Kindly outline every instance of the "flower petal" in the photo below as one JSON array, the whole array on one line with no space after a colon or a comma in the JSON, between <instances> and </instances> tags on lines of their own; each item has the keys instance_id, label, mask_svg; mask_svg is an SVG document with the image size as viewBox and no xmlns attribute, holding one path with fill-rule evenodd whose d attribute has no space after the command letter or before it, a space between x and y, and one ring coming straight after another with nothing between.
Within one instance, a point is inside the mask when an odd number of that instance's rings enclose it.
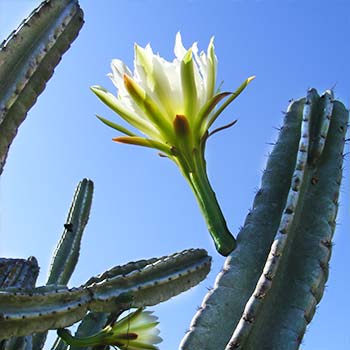
<instances>
[{"instance_id":1,"label":"flower petal","mask_svg":"<svg viewBox=\"0 0 350 350\"><path fill-rule=\"evenodd\" d=\"M128 144L136 145L157 149L166 154L169 156L172 156L171 148L165 144L154 140L140 137L136 136L120 136L122 137L113 138L112 141Z\"/></svg>"},{"instance_id":2,"label":"flower petal","mask_svg":"<svg viewBox=\"0 0 350 350\"><path fill-rule=\"evenodd\" d=\"M207 71L206 92L207 90L206 100L210 99L214 94L216 81L217 61L214 48L214 37L212 37L209 44L207 51Z\"/></svg>"},{"instance_id":3,"label":"flower petal","mask_svg":"<svg viewBox=\"0 0 350 350\"><path fill-rule=\"evenodd\" d=\"M157 55L150 54L147 50L135 45L135 58L134 62L135 68L135 81L140 83L139 84L144 88L146 92L154 101L158 106L163 115L167 117L170 122L177 112L176 107L177 102L173 103L173 101L177 101L179 99L174 94L181 95L180 89L173 88L177 85L180 86L173 79L169 82L169 69L172 69L172 63L168 62ZM180 80L178 76L176 80Z\"/></svg>"},{"instance_id":4,"label":"flower petal","mask_svg":"<svg viewBox=\"0 0 350 350\"><path fill-rule=\"evenodd\" d=\"M140 117L124 106L117 97L112 94L102 87L98 86L92 86L90 89L95 93L100 100L117 113L125 120L130 124L145 134L151 137L159 138L159 133L150 122Z\"/></svg>"},{"instance_id":5,"label":"flower petal","mask_svg":"<svg viewBox=\"0 0 350 350\"><path fill-rule=\"evenodd\" d=\"M164 118L164 114L159 110L158 106L140 85L133 79L129 75L124 75L124 84L126 88L130 95L138 106L145 114L149 120L159 131L161 135L163 135L166 140L170 141L173 135L171 125L168 119Z\"/></svg>"},{"instance_id":6,"label":"flower petal","mask_svg":"<svg viewBox=\"0 0 350 350\"><path fill-rule=\"evenodd\" d=\"M129 136L137 136L137 135L130 131L126 128L118 124L108 120L98 115L95 116L102 122L108 126Z\"/></svg>"},{"instance_id":7,"label":"flower petal","mask_svg":"<svg viewBox=\"0 0 350 350\"><path fill-rule=\"evenodd\" d=\"M236 91L232 93L232 94L220 107L211 117L210 120L209 120L206 128L209 129L212 124L214 123L217 118L228 105L241 94L241 93L252 80L255 79L255 76L251 76L242 83Z\"/></svg>"},{"instance_id":8,"label":"flower petal","mask_svg":"<svg viewBox=\"0 0 350 350\"><path fill-rule=\"evenodd\" d=\"M181 33L179 32L177 32L175 42L174 53L176 57L179 61L181 61L185 55L187 51L184 47L182 43Z\"/></svg>"},{"instance_id":9,"label":"flower petal","mask_svg":"<svg viewBox=\"0 0 350 350\"><path fill-rule=\"evenodd\" d=\"M182 84L183 96L185 107L185 114L189 121L193 121L196 115L198 107L197 98L197 90L196 81L194 73L194 67L192 55L192 48L190 48L185 55L182 60L181 65L181 78Z\"/></svg>"},{"instance_id":10,"label":"flower petal","mask_svg":"<svg viewBox=\"0 0 350 350\"><path fill-rule=\"evenodd\" d=\"M197 116L194 125L193 130L194 128L194 133L201 138L203 134L208 130L204 128L207 126L206 120L210 114L214 109L219 102L224 98L233 93L229 92L223 92L214 96L206 102L206 104L202 107ZM204 125L205 127L202 126Z\"/></svg>"}]
</instances>

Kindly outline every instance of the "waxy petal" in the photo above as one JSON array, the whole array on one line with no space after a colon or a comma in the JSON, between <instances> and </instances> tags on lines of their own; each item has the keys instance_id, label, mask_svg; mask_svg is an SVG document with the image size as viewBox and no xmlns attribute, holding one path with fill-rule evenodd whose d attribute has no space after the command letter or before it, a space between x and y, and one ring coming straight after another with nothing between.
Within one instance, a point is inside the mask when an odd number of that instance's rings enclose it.
<instances>
[{"instance_id":1,"label":"waxy petal","mask_svg":"<svg viewBox=\"0 0 350 350\"><path fill-rule=\"evenodd\" d=\"M158 129L161 135L167 140L171 140L173 135L171 125L168 119L164 118L164 114L160 111L157 105L141 86L134 81L129 75L124 75L124 84L127 90L134 101L147 117L150 122Z\"/></svg>"},{"instance_id":2,"label":"waxy petal","mask_svg":"<svg viewBox=\"0 0 350 350\"><path fill-rule=\"evenodd\" d=\"M128 144L136 145L151 148L157 149L166 154L167 155L171 156L172 155L171 148L165 144L162 143L154 140L135 136L120 136L122 137L113 138L113 141Z\"/></svg>"},{"instance_id":3,"label":"waxy petal","mask_svg":"<svg viewBox=\"0 0 350 350\"><path fill-rule=\"evenodd\" d=\"M216 79L217 65L217 59L215 54L214 45L214 37L212 37L209 44L207 52L207 65L206 86L206 90L207 94L206 96L206 100L210 99L214 94L215 90Z\"/></svg>"},{"instance_id":4,"label":"waxy petal","mask_svg":"<svg viewBox=\"0 0 350 350\"><path fill-rule=\"evenodd\" d=\"M181 87L179 81L179 75L174 64L165 60L157 55L151 55L144 49L135 44L135 79L145 90L148 95L157 103L162 114L171 121L178 110L178 106L182 104Z\"/></svg>"},{"instance_id":5,"label":"waxy petal","mask_svg":"<svg viewBox=\"0 0 350 350\"><path fill-rule=\"evenodd\" d=\"M130 131L126 128L116 123L106 119L98 115L96 115L97 118L106 125L129 136L137 136L137 135Z\"/></svg>"},{"instance_id":6,"label":"waxy petal","mask_svg":"<svg viewBox=\"0 0 350 350\"><path fill-rule=\"evenodd\" d=\"M182 60L181 65L181 76L183 95L185 107L185 114L190 121L192 121L196 115L198 107L197 98L197 89L195 76L194 71L194 65L192 55L192 49L189 49L186 54Z\"/></svg>"},{"instance_id":7,"label":"waxy petal","mask_svg":"<svg viewBox=\"0 0 350 350\"><path fill-rule=\"evenodd\" d=\"M174 52L175 55L178 60L181 61L185 55L187 51L184 47L182 43L182 40L180 32L177 32L175 41Z\"/></svg>"},{"instance_id":8,"label":"waxy petal","mask_svg":"<svg viewBox=\"0 0 350 350\"><path fill-rule=\"evenodd\" d=\"M220 107L210 118L206 126L206 129L209 129L212 124L214 123L217 118L228 105L240 95L250 82L254 79L255 79L255 76L251 76L243 82L235 92L231 93L231 95Z\"/></svg>"},{"instance_id":9,"label":"waxy petal","mask_svg":"<svg viewBox=\"0 0 350 350\"><path fill-rule=\"evenodd\" d=\"M103 102L114 111L117 113L125 120L133 126L138 129L145 134L151 137L155 137L156 138L160 136L158 132L151 123L145 120L126 108L117 98L117 97L112 94L105 89L99 86L94 86L90 88L102 102Z\"/></svg>"}]
</instances>

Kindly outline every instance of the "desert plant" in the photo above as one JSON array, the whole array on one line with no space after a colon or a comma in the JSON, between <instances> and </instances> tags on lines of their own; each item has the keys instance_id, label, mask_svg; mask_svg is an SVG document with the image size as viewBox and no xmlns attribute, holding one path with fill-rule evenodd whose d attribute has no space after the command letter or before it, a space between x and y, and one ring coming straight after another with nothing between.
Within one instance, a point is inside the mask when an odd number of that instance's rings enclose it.
<instances>
[{"instance_id":1,"label":"desert plant","mask_svg":"<svg viewBox=\"0 0 350 350\"><path fill-rule=\"evenodd\" d=\"M333 100L333 91L327 91L320 96L315 89L309 89L307 97L290 103L278 139L270 156L252 207L237 238L237 249L228 257L222 270L217 277L214 289L207 294L186 335L181 344L181 349L284 349L289 350L298 349L308 323L312 320L317 304L321 299L328 274L328 263L331 255L332 239L335 228L340 184L342 177L343 152L349 112L340 101Z\"/></svg>"},{"instance_id":2,"label":"desert plant","mask_svg":"<svg viewBox=\"0 0 350 350\"><path fill-rule=\"evenodd\" d=\"M349 112L342 103L334 99L333 91L328 90L320 96L315 89L309 89L306 97L292 102L288 108L278 139L270 156L252 207L236 240L230 238L227 249L217 246L225 256L237 245L236 249L229 254L212 290L206 296L180 346L182 350L267 349L298 350L307 325L311 322L317 305L322 297L326 281L338 206L339 190L342 178L343 152ZM210 258L203 249L188 250L165 257L143 260L112 268L77 288L66 287L78 261L82 235L88 219L92 202L93 182L85 178L79 183L64 227L64 231L55 251L46 286L35 287L39 269L36 259L0 259L0 350L42 350L48 329L60 329L59 333L71 346L58 337L52 350L101 349L95 339L108 339L109 343L101 343L104 350L112 344L109 337L120 313L132 307L139 308L159 303L193 286L204 279L210 268ZM82 12L76 0L47 0L41 4L0 47L0 173L5 162L9 147L21 122L50 77L61 56L77 35L83 23ZM191 50L182 61L182 73L188 83L182 87L191 97L195 96ZM139 105L146 109L152 107L144 94L138 94L133 81L124 77L125 87ZM179 114L174 121L174 139L188 136L186 116ZM159 148L175 160L178 154L165 143L161 145L142 140L139 136L134 143ZM103 122L128 135L116 141L128 142L128 137L138 137L119 125L102 118ZM214 110L217 99L236 95L228 93L213 99L208 107L215 118L221 110ZM105 103L113 98L106 90L94 87L95 92ZM81 320L74 337L62 329ZM201 194L194 183L193 187L199 203L206 210ZM185 111L190 111L192 107L187 99ZM135 318L143 311L139 309L129 319ZM117 346L123 347L125 343L116 341ZM123 339L133 340L129 333ZM207 137L206 128L200 136ZM208 221L209 225L215 214Z\"/></svg>"},{"instance_id":3,"label":"desert plant","mask_svg":"<svg viewBox=\"0 0 350 350\"><path fill-rule=\"evenodd\" d=\"M79 288L68 288L67 284L77 264L83 232L88 220L92 201L93 184L91 180L83 179L77 187L62 235L53 256L46 286L35 287L39 269L36 259L32 257L27 260L1 258L0 263L0 348L4 350L40 349L44 346L47 330L66 327L82 319L77 335L92 332L96 327L100 329L107 323L109 318L114 318L124 310L131 308L157 304L188 289L202 280L210 270L210 258L203 249L188 250L165 257L132 262L123 266L117 266L96 277L91 278ZM27 113L51 76L62 55L76 37L83 23L83 13L76 0L46 0L0 45L0 172L2 172L10 145ZM55 343L54 348L66 349L69 345L59 340Z\"/></svg>"}]
</instances>

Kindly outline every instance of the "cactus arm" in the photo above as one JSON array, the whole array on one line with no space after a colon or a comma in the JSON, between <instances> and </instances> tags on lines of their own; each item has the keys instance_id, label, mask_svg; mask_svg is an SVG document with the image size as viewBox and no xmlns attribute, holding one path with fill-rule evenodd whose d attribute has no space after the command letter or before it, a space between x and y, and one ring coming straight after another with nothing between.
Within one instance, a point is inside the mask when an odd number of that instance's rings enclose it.
<instances>
[{"instance_id":1,"label":"cactus arm","mask_svg":"<svg viewBox=\"0 0 350 350\"><path fill-rule=\"evenodd\" d=\"M70 208L65 226L65 229L54 253L51 264L48 277L47 284L51 284L66 285L68 282L74 270L78 260L82 235L88 220L91 207L93 192L93 181L84 178L78 185Z\"/></svg>"},{"instance_id":2,"label":"cactus arm","mask_svg":"<svg viewBox=\"0 0 350 350\"><path fill-rule=\"evenodd\" d=\"M0 290L8 287L29 288L34 288L39 272L39 267L37 261L34 257L30 257L26 260L22 259L12 259L0 258Z\"/></svg>"},{"instance_id":3,"label":"cactus arm","mask_svg":"<svg viewBox=\"0 0 350 350\"><path fill-rule=\"evenodd\" d=\"M317 305L323 295L324 287L328 277L328 265L331 254L331 243L334 231L338 204L339 189L342 176L343 150L346 129L350 112L338 101L334 101L332 117L329 133L321 156L311 170L311 177L308 190L300 216L294 231L290 234L294 238L281 260L281 265L277 275L273 278L271 292L267 295L261 312L246 344L242 349L249 350L258 348L267 349L284 349L293 350L298 349L307 325L312 319ZM271 315L268 326L263 320L267 321L267 315Z\"/></svg>"},{"instance_id":4,"label":"cactus arm","mask_svg":"<svg viewBox=\"0 0 350 350\"><path fill-rule=\"evenodd\" d=\"M64 53L77 36L83 23L83 14L76 0L45 0L0 46L0 175L4 166L9 148L17 132L18 128L25 118L27 113L45 87L46 82L50 79L56 66Z\"/></svg>"},{"instance_id":5,"label":"cactus arm","mask_svg":"<svg viewBox=\"0 0 350 350\"><path fill-rule=\"evenodd\" d=\"M8 289L0 292L0 309L2 313L0 320L0 338L6 338L10 336L27 335L36 332L42 332L51 329L58 328L64 325L70 325L80 320L86 314L91 297L87 290L79 289L69 289L64 286L53 286L49 287L42 287L27 291L19 291Z\"/></svg>"},{"instance_id":6,"label":"cactus arm","mask_svg":"<svg viewBox=\"0 0 350 350\"><path fill-rule=\"evenodd\" d=\"M91 310L101 312L107 312L114 311L107 305L116 299L116 304L129 306L126 308L135 307L151 306L167 300L180 293L191 288L205 278L210 269L211 259L203 249L190 249L182 252L160 258L155 262L146 266L140 270L135 270L126 275L119 275L114 278L107 279L102 283L95 283L91 285L85 285L93 293L94 297L91 303ZM117 295L116 288L120 291Z\"/></svg>"},{"instance_id":7,"label":"cactus arm","mask_svg":"<svg viewBox=\"0 0 350 350\"><path fill-rule=\"evenodd\" d=\"M213 291L209 291L203 301L202 305L194 317L189 330L182 341L180 348L187 350L205 349L210 350L224 349L232 334L232 330L238 322L245 305L256 285L280 221L280 216L282 212L287 198L289 182L294 169L295 159L298 148L298 139L294 135L300 135L301 116L304 98L290 105L286 114L284 124L280 131L278 139L269 158L262 178L261 187L256 194L253 205L237 238L237 248L226 260L224 267L217 277Z\"/></svg>"},{"instance_id":8,"label":"cactus arm","mask_svg":"<svg viewBox=\"0 0 350 350\"><path fill-rule=\"evenodd\" d=\"M39 272L39 267L37 261L34 257L31 257L26 260L22 259L8 259L0 258L0 288L6 288L10 287L21 288L34 288ZM0 350L32 350L32 336L26 336L24 337L16 337L1 341L0 339Z\"/></svg>"},{"instance_id":9,"label":"cactus arm","mask_svg":"<svg viewBox=\"0 0 350 350\"><path fill-rule=\"evenodd\" d=\"M82 319L89 310L96 312L113 312L128 307L149 306L166 300L192 287L204 279L210 269L211 259L203 249L193 249L163 257L140 269L133 270L121 276L117 273L126 269L122 267L116 268L117 274L113 275L110 270L107 278L102 281L100 276L90 280L84 285L79 288L69 289L64 286L47 286L25 291L10 289L0 290L0 339L31 334L35 332L43 332L49 329L64 328ZM132 265L128 264L127 270L131 270ZM140 266L137 262L134 266Z\"/></svg>"},{"instance_id":10,"label":"cactus arm","mask_svg":"<svg viewBox=\"0 0 350 350\"><path fill-rule=\"evenodd\" d=\"M78 185L76 189L66 222L64 231L54 253L49 271L47 282L47 285L53 284L58 285L67 285L78 261L82 236L89 217L92 202L93 190L93 181L84 178ZM33 348L36 350L42 349L45 343L47 332L33 335Z\"/></svg>"}]
</instances>

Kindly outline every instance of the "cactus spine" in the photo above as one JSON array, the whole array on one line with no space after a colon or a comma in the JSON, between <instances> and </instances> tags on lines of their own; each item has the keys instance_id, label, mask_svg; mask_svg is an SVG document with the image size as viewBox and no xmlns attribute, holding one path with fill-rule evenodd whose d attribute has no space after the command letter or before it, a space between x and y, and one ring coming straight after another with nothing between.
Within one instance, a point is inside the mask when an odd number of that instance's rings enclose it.
<instances>
[{"instance_id":1,"label":"cactus spine","mask_svg":"<svg viewBox=\"0 0 350 350\"><path fill-rule=\"evenodd\" d=\"M343 149L349 113L339 101L333 101L332 92L327 91L320 98L315 89L310 89L306 98L293 102L289 107L277 142L270 156L262 181L262 185L255 198L253 206L237 239L238 249L227 258L222 272L218 275L214 289L205 298L201 308L193 319L190 330L181 343L181 349L245 349L298 349L307 325L312 319L316 305L321 299L328 274L328 266L337 210L340 183L342 176Z\"/></svg>"}]
</instances>

